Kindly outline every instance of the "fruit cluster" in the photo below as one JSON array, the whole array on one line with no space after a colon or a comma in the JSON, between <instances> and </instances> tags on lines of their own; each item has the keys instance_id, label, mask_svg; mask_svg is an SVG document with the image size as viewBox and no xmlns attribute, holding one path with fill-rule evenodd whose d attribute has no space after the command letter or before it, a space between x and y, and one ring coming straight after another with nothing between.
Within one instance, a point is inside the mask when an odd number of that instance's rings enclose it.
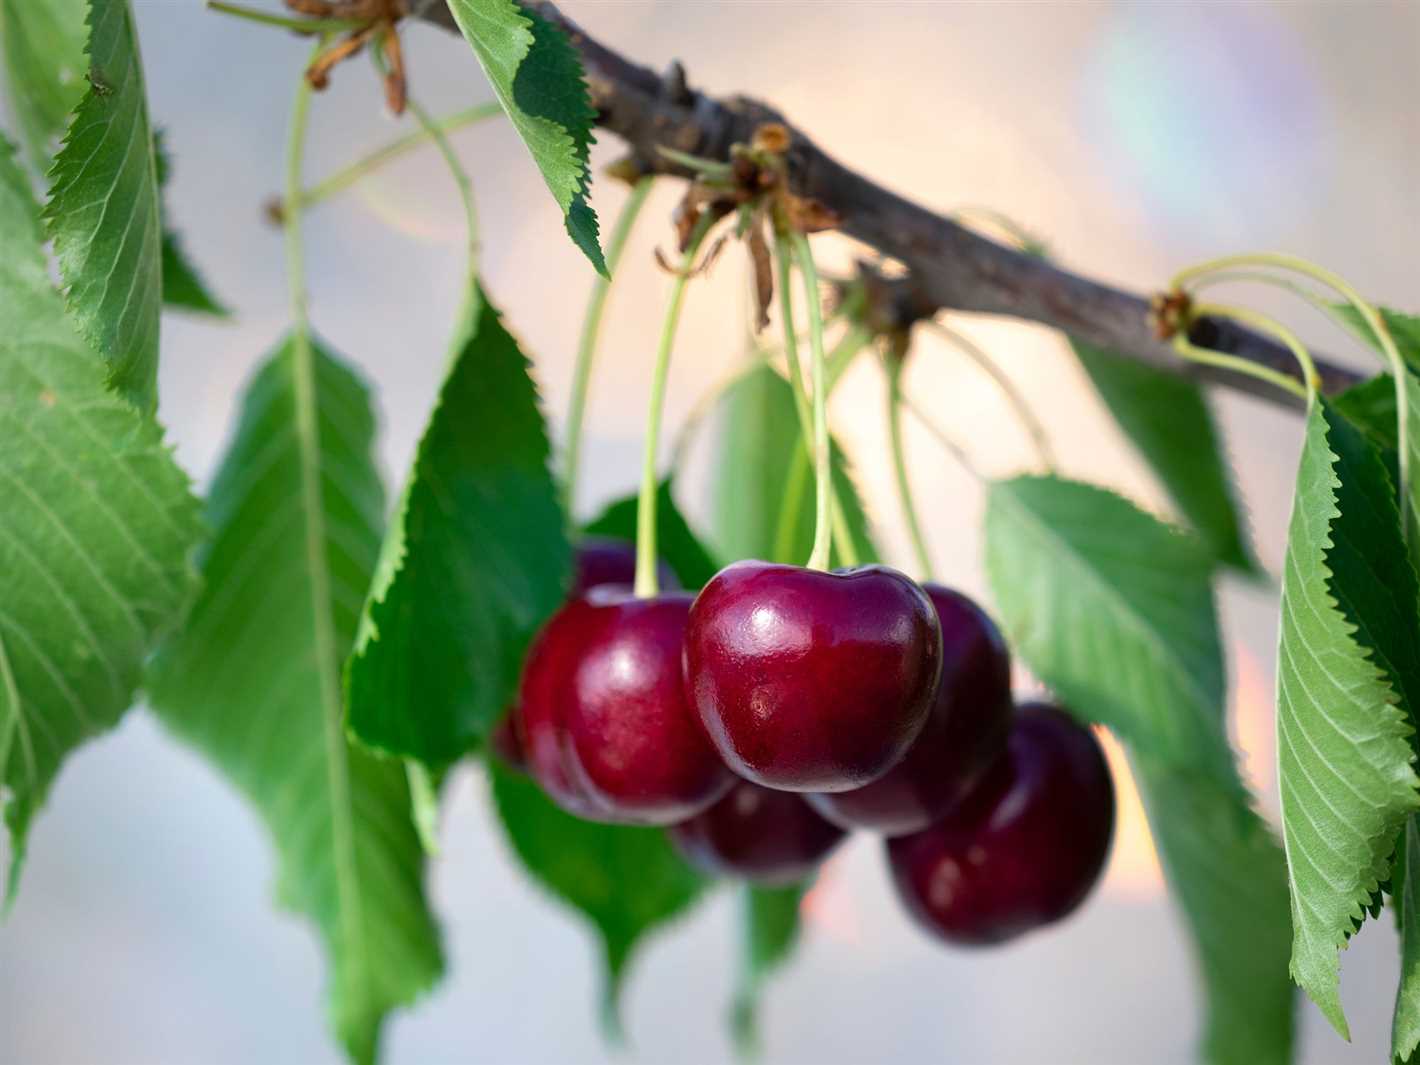
<instances>
[{"instance_id":1,"label":"fruit cluster","mask_svg":"<svg viewBox=\"0 0 1420 1065\"><path fill-rule=\"evenodd\" d=\"M1083 900L1101 873L1112 835L1115 797L1103 752L1093 734L1053 705L1012 703L1009 652L991 619L967 596L878 565L830 572L759 562L738 562L719 572L697 596L677 590L639 599L630 590L635 554L624 542L590 539L580 544L572 596L539 633L525 663L518 703L494 739L501 752L528 770L557 804L577 816L603 822L666 826L684 855L701 869L780 885L804 879L852 828L880 832L894 881L907 910L927 929L952 943L997 943L1065 916Z\"/></svg>"}]
</instances>

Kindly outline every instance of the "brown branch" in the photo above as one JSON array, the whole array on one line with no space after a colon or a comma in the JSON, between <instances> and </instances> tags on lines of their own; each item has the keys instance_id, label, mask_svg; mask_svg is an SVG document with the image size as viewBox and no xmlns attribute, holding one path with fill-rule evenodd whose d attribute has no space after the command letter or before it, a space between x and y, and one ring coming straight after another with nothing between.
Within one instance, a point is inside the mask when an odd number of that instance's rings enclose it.
<instances>
[{"instance_id":1,"label":"brown branch","mask_svg":"<svg viewBox=\"0 0 1420 1065\"><path fill-rule=\"evenodd\" d=\"M906 266L909 278L898 286L897 298L918 317L943 309L1005 315L1034 321L1161 368L1214 381L1289 405L1296 399L1250 376L1189 363L1152 334L1144 296L1076 275L1042 259L998 243L902 197L837 162L770 106L739 95L722 101L689 87L678 62L663 76L630 61L595 40L546 0L524 0L524 4L567 31L582 58L599 125L623 138L640 164L654 171L685 176L686 172L654 150L661 145L703 157L726 160L733 144L749 142L755 129L767 122L784 123L793 133L787 168L792 192L827 205L841 219L841 231ZM1191 333L1194 342L1299 377L1295 361L1283 346L1231 322L1203 319ZM1326 392L1339 391L1361 379L1355 372L1320 358L1317 363ZM458 32L444 0L431 0L419 14L428 21Z\"/></svg>"}]
</instances>

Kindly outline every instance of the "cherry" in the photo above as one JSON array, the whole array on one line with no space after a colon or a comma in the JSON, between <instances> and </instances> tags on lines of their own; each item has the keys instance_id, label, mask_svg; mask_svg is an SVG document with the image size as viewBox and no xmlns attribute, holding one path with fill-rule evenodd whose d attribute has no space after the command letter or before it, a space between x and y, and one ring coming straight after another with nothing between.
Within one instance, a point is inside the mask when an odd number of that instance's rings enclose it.
<instances>
[{"instance_id":1,"label":"cherry","mask_svg":"<svg viewBox=\"0 0 1420 1065\"><path fill-rule=\"evenodd\" d=\"M789 884L806 878L847 833L820 817L799 795L767 789L742 780L721 800L701 814L668 830L679 850L693 864L711 874L738 876L764 884Z\"/></svg>"},{"instance_id":2,"label":"cherry","mask_svg":"<svg viewBox=\"0 0 1420 1065\"><path fill-rule=\"evenodd\" d=\"M886 840L887 855L898 894L918 924L950 943L973 946L999 943L1065 917L1081 903L1099 877L1109 850L1114 824L1114 790L1103 752L1093 734L1056 706L1029 703L1018 709L1006 752L973 792L939 821L918 833Z\"/></svg>"},{"instance_id":3,"label":"cherry","mask_svg":"<svg viewBox=\"0 0 1420 1065\"><path fill-rule=\"evenodd\" d=\"M885 774L905 753L925 723L937 682L942 652L940 630L931 601L909 577L887 567L869 566L832 573L748 560L722 569L696 598L685 635L685 668L689 697L722 757L736 774L768 787L791 791L828 792L858 788Z\"/></svg>"},{"instance_id":4,"label":"cherry","mask_svg":"<svg viewBox=\"0 0 1420 1065\"><path fill-rule=\"evenodd\" d=\"M923 829L960 800L1007 746L1013 711L1010 683L1010 654L999 631L984 611L967 596L934 583L923 586L937 613L942 633L943 652L941 678L927 723L903 759L882 778L858 790L809 796L809 801L823 816L846 828L863 828L897 836Z\"/></svg>"},{"instance_id":5,"label":"cherry","mask_svg":"<svg viewBox=\"0 0 1420 1065\"><path fill-rule=\"evenodd\" d=\"M573 583L569 598L574 598L599 585L608 584L633 584L635 575L636 554L635 545L627 541L602 537L588 536L579 541L575 550ZM664 589L679 588L679 581L664 560L658 562L659 586Z\"/></svg>"},{"instance_id":6,"label":"cherry","mask_svg":"<svg viewBox=\"0 0 1420 1065\"><path fill-rule=\"evenodd\" d=\"M683 592L638 599L626 586L602 585L565 605L548 626L524 672L523 723L531 721L551 735L545 743L555 764L547 790L559 801L572 794L571 811L601 821L665 825L695 815L721 797L733 782L684 696L680 656L692 596ZM529 697L542 700L535 708Z\"/></svg>"}]
</instances>

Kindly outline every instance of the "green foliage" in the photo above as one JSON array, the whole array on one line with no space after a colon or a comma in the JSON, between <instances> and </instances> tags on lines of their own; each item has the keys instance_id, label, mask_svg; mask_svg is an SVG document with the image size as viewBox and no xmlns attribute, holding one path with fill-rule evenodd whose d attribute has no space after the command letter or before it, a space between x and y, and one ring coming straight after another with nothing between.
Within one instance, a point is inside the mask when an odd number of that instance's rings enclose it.
<instances>
[{"instance_id":1,"label":"green foliage","mask_svg":"<svg viewBox=\"0 0 1420 1065\"><path fill-rule=\"evenodd\" d=\"M348 743L343 728L339 667L352 641L378 552L383 496L371 454L374 424L365 385L334 358L297 334L282 344L249 385L235 436L210 491L207 517L213 533L201 566L207 584L185 628L162 650L151 671L152 704L165 724L214 763L255 805L279 852L279 895L284 904L314 921L332 961L331 1002L335 1029L354 1061L374 1061L382 1019L390 1009L409 1003L434 982L442 970L438 935L424 895L422 850L414 829L405 774L399 763L377 758Z\"/></svg>"},{"instance_id":2,"label":"green foliage","mask_svg":"<svg viewBox=\"0 0 1420 1065\"><path fill-rule=\"evenodd\" d=\"M1401 935L1401 972L1396 998L1392 1032L1392 1057L1398 1063L1409 1062L1420 1042L1420 821L1413 815L1407 819L1391 878L1392 895L1397 911Z\"/></svg>"},{"instance_id":3,"label":"green foliage","mask_svg":"<svg viewBox=\"0 0 1420 1065\"><path fill-rule=\"evenodd\" d=\"M567 814L554 805L532 780L490 762L493 798L509 841L530 875L550 893L590 921L601 937L606 968L603 1018L610 1032L620 1034L619 996L634 949L648 933L688 911L704 890L706 882L683 862L664 833L657 829L594 824Z\"/></svg>"},{"instance_id":4,"label":"green foliage","mask_svg":"<svg viewBox=\"0 0 1420 1065\"><path fill-rule=\"evenodd\" d=\"M1420 371L1420 316L1400 312L1380 306L1378 312L1391 335L1402 357L1412 370ZM1374 334L1356 309L1349 302L1335 305L1334 311L1358 337L1378 351L1380 347Z\"/></svg>"},{"instance_id":5,"label":"green foliage","mask_svg":"<svg viewBox=\"0 0 1420 1065\"><path fill-rule=\"evenodd\" d=\"M165 191L172 172L171 160L161 131L155 131L154 148L160 194L160 209L163 218L162 257L163 301L168 308L219 318L229 318L230 312L211 292L199 272L187 257L177 233L166 222L167 208L161 194Z\"/></svg>"},{"instance_id":6,"label":"green foliage","mask_svg":"<svg viewBox=\"0 0 1420 1065\"><path fill-rule=\"evenodd\" d=\"M709 581L720 568L691 529L675 503L673 480L669 478L660 484L658 491L657 520L657 538L658 554L669 566L686 589L697 590ZM608 505L585 529L586 534L624 540L634 544L636 534L637 493L633 493Z\"/></svg>"},{"instance_id":7,"label":"green foliage","mask_svg":"<svg viewBox=\"0 0 1420 1065\"><path fill-rule=\"evenodd\" d=\"M8 77L9 101L35 170L47 170L56 144L84 91L85 0L0 0L0 43Z\"/></svg>"},{"instance_id":8,"label":"green foliage","mask_svg":"<svg viewBox=\"0 0 1420 1065\"><path fill-rule=\"evenodd\" d=\"M758 1000L764 984L773 973L788 962L800 939L800 907L807 885L801 884L775 888L746 885L739 889L742 926L742 949L740 975L731 1008L731 1029L741 1056L751 1057L760 1051L760 1036L758 1022Z\"/></svg>"},{"instance_id":9,"label":"green foliage","mask_svg":"<svg viewBox=\"0 0 1420 1065\"><path fill-rule=\"evenodd\" d=\"M737 381L720 400L714 488L714 539L722 557L733 560L751 558L802 564L810 554L814 531L814 491L812 466L803 444L791 384L766 363ZM832 478L861 562L871 562L877 558L868 523L844 453L834 443ZM842 557L835 547L834 565L842 565Z\"/></svg>"},{"instance_id":10,"label":"green foliage","mask_svg":"<svg viewBox=\"0 0 1420 1065\"><path fill-rule=\"evenodd\" d=\"M11 891L17 882L28 827L66 755L86 739L113 726L131 703L145 657L196 591L190 556L200 534L198 505L157 428L105 389L102 364L73 329L60 295L50 282L37 208L9 144L0 138L0 231L6 238L0 259L0 526L0 572L5 576L0 612L0 791L12 842Z\"/></svg>"},{"instance_id":11,"label":"green foliage","mask_svg":"<svg viewBox=\"0 0 1420 1065\"><path fill-rule=\"evenodd\" d=\"M448 372L417 452L401 504L387 538L345 677L349 722L358 739L375 748L416 759L437 770L451 764L482 739L513 698L525 649L538 625L560 605L570 580L571 556L548 464L549 446L528 362L480 289L475 291L474 325Z\"/></svg>"},{"instance_id":12,"label":"green foliage","mask_svg":"<svg viewBox=\"0 0 1420 1065\"><path fill-rule=\"evenodd\" d=\"M580 59L564 32L515 0L450 0L449 8L475 54L499 101L521 136L564 215L567 232L601 275L608 272L599 243L597 218L586 198L590 183L589 155L595 111L591 105Z\"/></svg>"},{"instance_id":13,"label":"green foliage","mask_svg":"<svg viewBox=\"0 0 1420 1065\"><path fill-rule=\"evenodd\" d=\"M45 214L72 313L81 331L109 365L109 382L144 412L155 410L162 283L162 240L157 167L135 27L127 0L90 0L89 89L76 111L51 174L51 196Z\"/></svg>"},{"instance_id":14,"label":"green foliage","mask_svg":"<svg viewBox=\"0 0 1420 1065\"><path fill-rule=\"evenodd\" d=\"M1286 971L1287 930L1282 854L1252 807L1237 774L1224 729L1224 672L1210 583L1211 561L1198 544L1107 490L1051 477L1022 477L992 485L986 519L986 566L1001 617L1017 654L1081 716L1111 726L1131 745L1170 884L1190 926L1207 991L1208 1019L1203 1052L1216 1065L1288 1060L1292 1038L1291 990Z\"/></svg>"},{"instance_id":15,"label":"green foliage","mask_svg":"<svg viewBox=\"0 0 1420 1065\"><path fill-rule=\"evenodd\" d=\"M1364 437L1321 399L1308 414L1283 577L1277 711L1279 780L1292 901L1294 976L1341 1034L1348 1033L1338 994L1338 950L1358 926L1388 872L1397 832L1408 814L1420 807L1408 721L1401 702L1408 675L1413 683L1416 580L1400 538L1398 514L1382 464Z\"/></svg>"},{"instance_id":16,"label":"green foliage","mask_svg":"<svg viewBox=\"0 0 1420 1065\"><path fill-rule=\"evenodd\" d=\"M1221 442L1209 407L1200 387L1190 379L1160 370L1109 350L1072 340L1071 346L1101 398L1120 427L1152 469L1184 518L1199 534L1212 556L1220 563L1249 574L1258 572L1238 510Z\"/></svg>"}]
</instances>

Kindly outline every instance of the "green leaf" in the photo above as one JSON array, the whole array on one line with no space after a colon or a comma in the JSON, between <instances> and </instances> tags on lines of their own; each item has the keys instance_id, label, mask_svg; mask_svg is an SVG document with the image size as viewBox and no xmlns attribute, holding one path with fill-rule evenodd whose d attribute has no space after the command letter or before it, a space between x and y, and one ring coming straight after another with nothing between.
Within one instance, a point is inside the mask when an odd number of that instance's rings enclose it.
<instances>
[{"instance_id":1,"label":"green leaf","mask_svg":"<svg viewBox=\"0 0 1420 1065\"><path fill-rule=\"evenodd\" d=\"M1382 463L1361 434L1321 399L1308 414L1283 576L1277 712L1279 780L1293 917L1292 974L1341 1034L1348 1031L1338 994L1338 951L1358 926L1388 873L1397 832L1407 815L1420 807L1419 782L1412 768L1411 730L1400 697L1414 679L1416 579L1400 537L1398 513Z\"/></svg>"},{"instance_id":2,"label":"green leaf","mask_svg":"<svg viewBox=\"0 0 1420 1065\"><path fill-rule=\"evenodd\" d=\"M1240 780L1232 789L1220 787L1212 777L1171 769L1147 758L1134 759L1137 780L1171 890L1189 925L1206 994L1207 1022L1200 1056L1211 1065L1284 1065L1291 1061L1295 1004L1294 989L1287 970L1291 936L1287 899L1286 869L1281 848L1263 821L1254 813Z\"/></svg>"},{"instance_id":3,"label":"green leaf","mask_svg":"<svg viewBox=\"0 0 1420 1065\"><path fill-rule=\"evenodd\" d=\"M758 1000L768 979L790 959L800 939L800 906L808 885L799 884L783 887L742 886L739 890L742 919L742 949L740 973L731 1008L731 1028L740 1056L746 1058L756 1056L761 1048L758 1020Z\"/></svg>"},{"instance_id":4,"label":"green leaf","mask_svg":"<svg viewBox=\"0 0 1420 1065\"><path fill-rule=\"evenodd\" d=\"M489 81L500 104L514 124L564 215L567 232L600 274L607 277L607 268L599 243L597 218L586 198L590 183L589 152L596 113L591 104L579 55L562 30L514 0L449 0L449 7Z\"/></svg>"},{"instance_id":5,"label":"green leaf","mask_svg":"<svg viewBox=\"0 0 1420 1065\"><path fill-rule=\"evenodd\" d=\"M1067 703L1113 729L1141 752L1169 765L1212 773L1224 786L1234 778L1221 723L1224 677L1210 583L1211 561L1195 540L1160 522L1116 494L1094 486L1048 477L1025 476L993 484L989 493L985 527L986 569L1012 646Z\"/></svg>"},{"instance_id":6,"label":"green leaf","mask_svg":"<svg viewBox=\"0 0 1420 1065\"><path fill-rule=\"evenodd\" d=\"M71 310L81 331L109 365L109 383L146 413L156 409L159 321L162 299L162 242L157 169L136 32L127 0L90 0L89 90L77 109L51 174L51 195L45 213Z\"/></svg>"},{"instance_id":7,"label":"green leaf","mask_svg":"<svg viewBox=\"0 0 1420 1065\"><path fill-rule=\"evenodd\" d=\"M812 468L803 445L791 384L767 364L739 379L722 397L718 410L718 442L714 462L714 538L721 556L728 559L758 558L769 561L803 563L811 551L814 529L814 492ZM833 446L833 480L861 562L878 559L867 520L845 455L835 442ZM835 566L843 563L835 548Z\"/></svg>"},{"instance_id":8,"label":"green leaf","mask_svg":"<svg viewBox=\"0 0 1420 1065\"><path fill-rule=\"evenodd\" d=\"M77 334L49 277L37 207L9 144L0 138L0 228L6 247L0 258L0 489L0 570L5 576L0 602L0 800L12 838L11 892L16 885L28 828L66 755L86 739L113 726L131 703L144 660L196 591L191 555L201 531L197 505L158 428L105 389L102 363Z\"/></svg>"},{"instance_id":9,"label":"green leaf","mask_svg":"<svg viewBox=\"0 0 1420 1065\"><path fill-rule=\"evenodd\" d=\"M1397 850L1395 869L1392 874L1392 890L1400 924L1402 965L1396 999L1392 1033L1392 1057L1398 1064L1410 1061L1420 1041L1420 820L1412 816L1407 819L1402 841Z\"/></svg>"},{"instance_id":10,"label":"green leaf","mask_svg":"<svg viewBox=\"0 0 1420 1065\"><path fill-rule=\"evenodd\" d=\"M160 200L160 208L163 217L162 258L163 300L166 307L219 318L230 318L230 311L211 293L199 272L187 257L179 237L168 225L166 203ZM155 131L154 149L160 192L165 190L172 171L171 161L161 131Z\"/></svg>"},{"instance_id":11,"label":"green leaf","mask_svg":"<svg viewBox=\"0 0 1420 1065\"><path fill-rule=\"evenodd\" d=\"M673 481L669 478L662 482L658 490L657 519L657 538L658 554L671 568L685 589L698 590L713 577L720 567L704 546L697 534L692 531L674 501ZM610 504L584 528L587 534L635 542L638 496L634 493Z\"/></svg>"},{"instance_id":12,"label":"green leaf","mask_svg":"<svg viewBox=\"0 0 1420 1065\"><path fill-rule=\"evenodd\" d=\"M9 85L9 101L34 166L40 172L47 170L60 136L84 92L85 0L3 0L0 4L0 37Z\"/></svg>"},{"instance_id":13,"label":"green leaf","mask_svg":"<svg viewBox=\"0 0 1420 1065\"><path fill-rule=\"evenodd\" d=\"M356 646L345 671L349 724L360 741L387 752L414 758L437 770L449 765L482 740L514 696L524 653L538 625L560 605L570 582L571 559L555 485L548 470L549 444L528 362L480 289L473 327L452 364L430 416L363 615Z\"/></svg>"},{"instance_id":14,"label":"green leaf","mask_svg":"<svg viewBox=\"0 0 1420 1065\"><path fill-rule=\"evenodd\" d=\"M290 337L263 366L246 392L236 433L210 490L207 516L213 532L202 563L206 587L184 630L165 647L153 667L150 686L153 707L167 727L211 760L254 803L279 853L279 898L314 922L331 960L330 999L335 1029L354 1061L373 1062L384 1015L429 988L441 972L440 946L423 885L423 852L413 824L406 774L398 762L378 758L348 743L343 728L339 667L353 639L379 546L383 496L372 458L374 423L366 387L349 369L299 335Z\"/></svg>"},{"instance_id":15,"label":"green leaf","mask_svg":"<svg viewBox=\"0 0 1420 1065\"><path fill-rule=\"evenodd\" d=\"M1383 307L1377 307L1378 312L1388 329L1402 357L1412 370L1420 371L1420 316L1408 314ZM1374 335L1365 321L1349 302L1335 305L1335 312L1343 321L1363 342L1380 351L1380 347Z\"/></svg>"},{"instance_id":16,"label":"green leaf","mask_svg":"<svg viewBox=\"0 0 1420 1065\"><path fill-rule=\"evenodd\" d=\"M1108 490L1047 477L1024 477L992 486L986 518L987 571L1005 628L1018 655L1079 715L1109 725L1130 743L1169 881L1192 931L1209 1007L1203 1053L1215 1064L1287 1061L1291 1042L1291 988L1286 968L1288 931L1283 855L1252 808L1235 766L1223 727L1224 676L1210 581L1211 561L1197 544Z\"/></svg>"},{"instance_id":17,"label":"green leaf","mask_svg":"<svg viewBox=\"0 0 1420 1065\"><path fill-rule=\"evenodd\" d=\"M1260 572L1248 544L1216 425L1200 387L1191 380L1125 358L1112 351L1073 340L1070 344L1101 398L1120 427L1148 463L1186 521L1198 532L1213 557L1220 563L1249 574Z\"/></svg>"},{"instance_id":18,"label":"green leaf","mask_svg":"<svg viewBox=\"0 0 1420 1065\"><path fill-rule=\"evenodd\" d=\"M706 882L685 864L662 831L657 829L604 825L581 820L557 808L531 779L489 761L493 798L510 843L531 876L557 899L584 917L600 935L606 969L603 1019L609 1031L619 1036L618 1000L632 953L646 934L687 912L703 893Z\"/></svg>"}]
</instances>

